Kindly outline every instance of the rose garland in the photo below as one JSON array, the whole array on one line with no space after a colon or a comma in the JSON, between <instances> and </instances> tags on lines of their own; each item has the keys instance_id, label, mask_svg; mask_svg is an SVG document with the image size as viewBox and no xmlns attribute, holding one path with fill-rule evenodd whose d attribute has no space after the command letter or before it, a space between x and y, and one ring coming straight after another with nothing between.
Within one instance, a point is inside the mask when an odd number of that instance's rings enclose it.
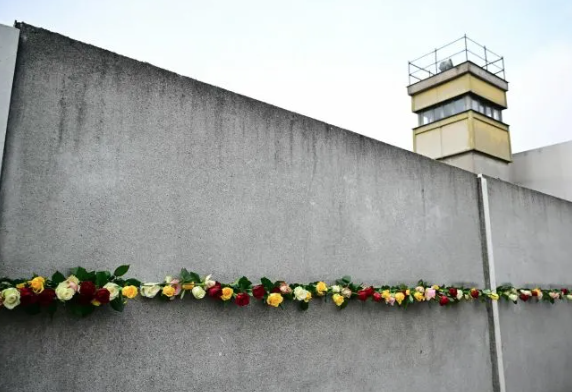
<instances>
[{"instance_id":1,"label":"rose garland","mask_svg":"<svg viewBox=\"0 0 572 392\"><path fill-rule=\"evenodd\" d=\"M59 272L55 272L50 279L35 275L30 279L0 279L0 307L10 310L21 308L32 314L39 313L44 307L52 315L60 305L70 309L75 315L86 316L102 305L109 304L115 311L122 311L128 299L133 299L138 296L171 300L177 297L183 299L188 292L197 300L202 300L206 296L221 302L232 302L241 307L249 304L253 297L271 307L283 307L284 301L296 301L302 310L306 310L313 299L320 297L331 300L340 309L345 308L350 300L371 301L405 308L415 303L426 302L435 302L444 307L464 301L481 301L505 299L514 303L525 302L531 300L553 302L565 299L572 301L572 293L567 289L516 288L508 285L500 286L496 290L447 286L430 285L420 280L414 288L405 285L389 286L371 286L353 283L349 275L339 279L331 287L322 281L305 284L289 284L284 281L273 281L263 277L259 284L253 285L248 278L242 277L234 282L226 284L213 280L210 275L201 278L198 274L182 269L178 277L167 276L163 283L142 283L136 279L123 279L130 266L122 264L112 274L108 271L88 271L81 267L73 268L67 278Z\"/></svg>"}]
</instances>

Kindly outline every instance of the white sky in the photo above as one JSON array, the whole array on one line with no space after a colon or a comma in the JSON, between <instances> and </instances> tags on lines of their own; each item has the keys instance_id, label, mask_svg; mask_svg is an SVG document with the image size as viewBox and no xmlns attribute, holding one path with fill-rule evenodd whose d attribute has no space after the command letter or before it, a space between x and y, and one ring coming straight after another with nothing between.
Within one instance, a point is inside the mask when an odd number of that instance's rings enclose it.
<instances>
[{"instance_id":1,"label":"white sky","mask_svg":"<svg viewBox=\"0 0 572 392\"><path fill-rule=\"evenodd\" d=\"M0 0L0 23L11 25L16 19L209 83L408 149L412 148L412 129L417 119L410 113L410 99L407 94L407 62L465 34L504 56L510 89L508 94L509 108L504 114L504 121L510 124L514 152L556 143L572 139L572 35L572 0L516 0L440 1L293 0L281 2L275 0L183 1L106 0L90 1Z\"/></svg>"}]
</instances>

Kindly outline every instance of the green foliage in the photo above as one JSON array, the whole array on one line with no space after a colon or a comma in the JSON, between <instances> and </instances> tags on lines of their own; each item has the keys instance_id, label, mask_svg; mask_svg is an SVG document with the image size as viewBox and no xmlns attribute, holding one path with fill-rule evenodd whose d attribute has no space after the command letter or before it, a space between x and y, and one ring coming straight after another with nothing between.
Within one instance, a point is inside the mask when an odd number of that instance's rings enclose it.
<instances>
[{"instance_id":1,"label":"green foliage","mask_svg":"<svg viewBox=\"0 0 572 392\"><path fill-rule=\"evenodd\" d=\"M78 267L71 269L72 276L73 275L74 275L81 281L85 281L89 280L90 274L82 267Z\"/></svg>"},{"instance_id":2,"label":"green foliage","mask_svg":"<svg viewBox=\"0 0 572 392\"><path fill-rule=\"evenodd\" d=\"M132 279L128 279L124 282L124 286L128 286L132 285L137 287L141 286L141 282L139 280L131 278Z\"/></svg>"},{"instance_id":3,"label":"green foliage","mask_svg":"<svg viewBox=\"0 0 572 392\"><path fill-rule=\"evenodd\" d=\"M122 312L124 308L124 304L125 304L122 296L121 293L115 299L110 302L110 305L115 311Z\"/></svg>"},{"instance_id":4,"label":"green foliage","mask_svg":"<svg viewBox=\"0 0 572 392\"><path fill-rule=\"evenodd\" d=\"M273 285L272 281L265 277L261 278L261 283L267 292L270 292L274 287L274 283Z\"/></svg>"},{"instance_id":5,"label":"green foliage","mask_svg":"<svg viewBox=\"0 0 572 392\"><path fill-rule=\"evenodd\" d=\"M58 271L57 271L52 275L51 280L52 284L55 286L64 281L65 281L65 276L61 273Z\"/></svg>"},{"instance_id":6,"label":"green foliage","mask_svg":"<svg viewBox=\"0 0 572 392\"><path fill-rule=\"evenodd\" d=\"M244 292L248 291L247 290L251 289L252 285L251 281L247 278L248 277L242 276L238 281L237 285L240 290Z\"/></svg>"},{"instance_id":7,"label":"green foliage","mask_svg":"<svg viewBox=\"0 0 572 392\"><path fill-rule=\"evenodd\" d=\"M120 277L124 275L128 272L129 268L129 265L121 265L115 269L114 274L115 277Z\"/></svg>"},{"instance_id":8,"label":"green foliage","mask_svg":"<svg viewBox=\"0 0 572 392\"><path fill-rule=\"evenodd\" d=\"M111 277L111 275L109 271L97 271L95 275L95 282L96 286L101 287L108 283Z\"/></svg>"}]
</instances>

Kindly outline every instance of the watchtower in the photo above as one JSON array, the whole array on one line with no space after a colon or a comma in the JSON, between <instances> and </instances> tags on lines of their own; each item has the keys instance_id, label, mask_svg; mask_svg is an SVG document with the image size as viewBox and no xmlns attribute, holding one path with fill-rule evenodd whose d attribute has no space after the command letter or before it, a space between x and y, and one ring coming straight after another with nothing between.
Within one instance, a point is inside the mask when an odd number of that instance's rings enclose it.
<instances>
[{"instance_id":1,"label":"watchtower","mask_svg":"<svg viewBox=\"0 0 572 392\"><path fill-rule=\"evenodd\" d=\"M507 109L506 93L508 89L508 83L505 79L504 58L475 42L465 35L459 39L409 62L409 84L407 90L412 99L412 111L418 115L418 126L413 129L413 144L415 152L473 172L506 179L511 158L511 147L509 126L502 121L503 110Z\"/></svg>"}]
</instances>

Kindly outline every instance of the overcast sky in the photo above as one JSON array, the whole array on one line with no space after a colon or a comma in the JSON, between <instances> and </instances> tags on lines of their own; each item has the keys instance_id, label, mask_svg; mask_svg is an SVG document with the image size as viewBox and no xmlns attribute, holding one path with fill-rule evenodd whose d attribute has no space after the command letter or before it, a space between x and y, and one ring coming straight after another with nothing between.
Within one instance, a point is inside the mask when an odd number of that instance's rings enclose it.
<instances>
[{"instance_id":1,"label":"overcast sky","mask_svg":"<svg viewBox=\"0 0 572 392\"><path fill-rule=\"evenodd\" d=\"M0 23L11 25L16 19L215 85L408 149L412 148L412 127L416 125L406 90L408 82L407 62L465 34L505 57L509 108L504 114L504 121L510 124L514 152L572 140L572 0L385 1L311 0L146 1L106 0L90 1L0 0Z\"/></svg>"}]
</instances>

